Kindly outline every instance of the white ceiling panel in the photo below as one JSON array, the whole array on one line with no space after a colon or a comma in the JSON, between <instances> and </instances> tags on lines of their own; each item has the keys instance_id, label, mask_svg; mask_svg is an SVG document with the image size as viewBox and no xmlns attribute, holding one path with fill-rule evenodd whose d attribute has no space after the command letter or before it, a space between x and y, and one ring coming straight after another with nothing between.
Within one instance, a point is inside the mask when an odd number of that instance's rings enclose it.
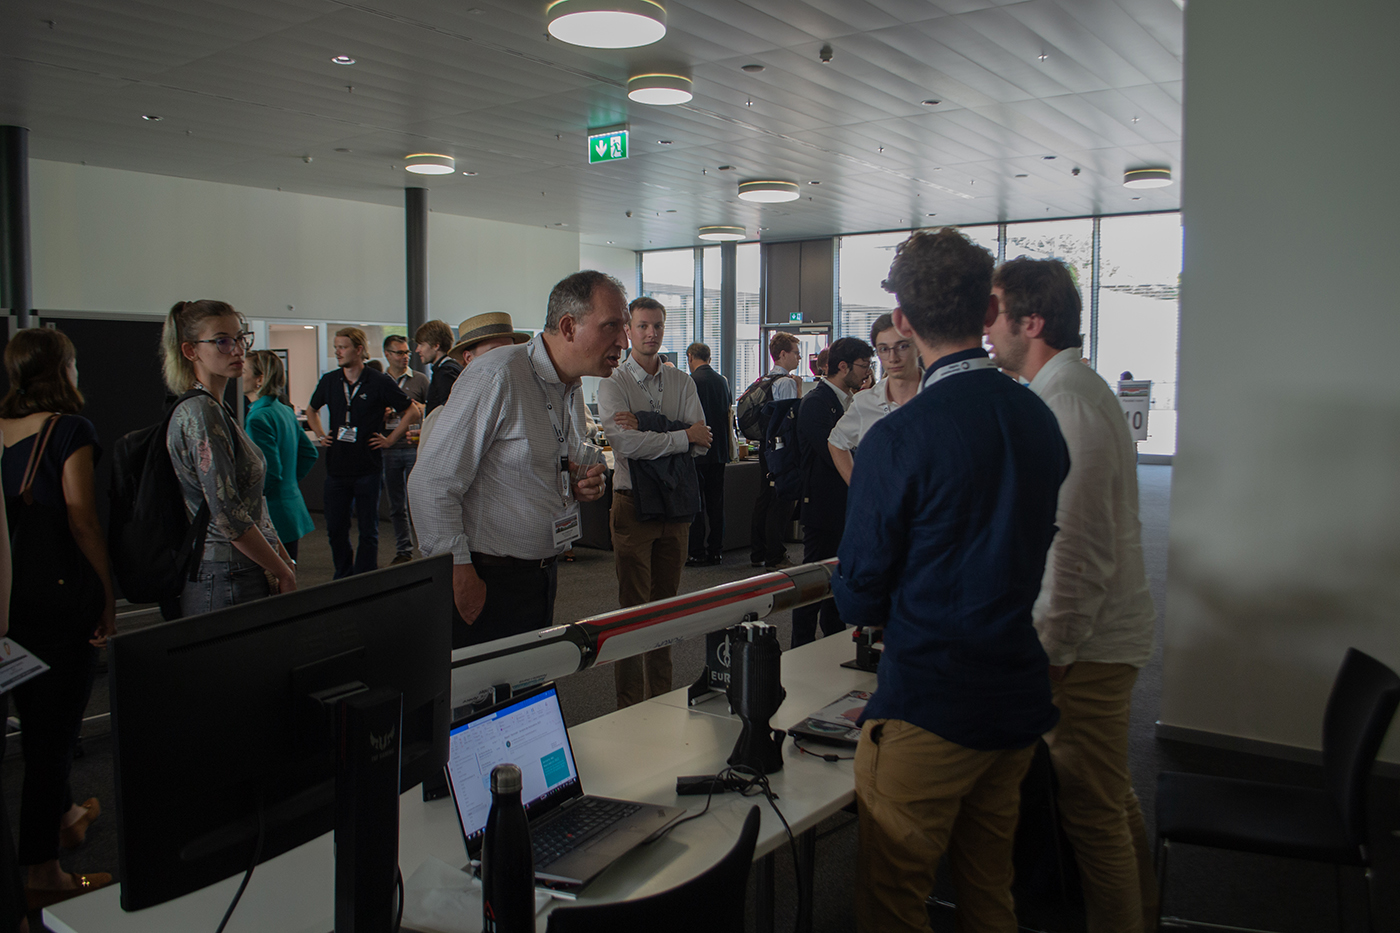
<instances>
[{"instance_id":1,"label":"white ceiling panel","mask_svg":"<svg viewBox=\"0 0 1400 933\"><path fill-rule=\"evenodd\" d=\"M669 34L650 48L587 50L546 38L541 3L503 0L11 0L0 6L0 122L29 125L32 156L400 206L405 184L428 185L433 210L566 229L592 242L637 248L691 245L698 225L733 221L764 237L790 238L942 222L965 223L1174 208L1180 186L1133 193L1121 187L1122 170L1135 164L1168 164L1180 178L1182 15L1174 0L667 0ZM683 69L695 78L694 101L665 109L631 103L624 94L628 75L659 68ZM584 158L587 129L619 122L631 126L631 157L624 163L588 166ZM781 176L803 183L801 201L759 208L736 200L739 178ZM426 149L453 154L460 170L479 173L424 180L402 172L402 155ZM329 62L341 52L357 59L351 67ZM822 64L818 52L829 43L833 61Z\"/></svg>"}]
</instances>

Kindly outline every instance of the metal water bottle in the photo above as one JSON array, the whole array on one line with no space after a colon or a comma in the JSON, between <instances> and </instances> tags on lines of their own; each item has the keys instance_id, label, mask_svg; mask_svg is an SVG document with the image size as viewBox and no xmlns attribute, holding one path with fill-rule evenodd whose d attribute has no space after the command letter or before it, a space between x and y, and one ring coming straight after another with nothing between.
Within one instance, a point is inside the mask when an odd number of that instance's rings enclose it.
<instances>
[{"instance_id":1,"label":"metal water bottle","mask_svg":"<svg viewBox=\"0 0 1400 933\"><path fill-rule=\"evenodd\" d=\"M481 865L483 892L483 933L531 933L535 928L534 862L529 826L521 799L522 777L520 769L515 764L501 764L492 769L490 780L492 803L485 829Z\"/></svg>"}]
</instances>

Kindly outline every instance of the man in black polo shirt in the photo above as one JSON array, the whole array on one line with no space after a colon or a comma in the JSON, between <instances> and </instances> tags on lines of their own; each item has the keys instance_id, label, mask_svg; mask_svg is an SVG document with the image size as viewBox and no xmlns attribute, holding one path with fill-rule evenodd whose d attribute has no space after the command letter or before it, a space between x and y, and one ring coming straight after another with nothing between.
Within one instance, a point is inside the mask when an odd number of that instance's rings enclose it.
<instances>
[{"instance_id":1,"label":"man in black polo shirt","mask_svg":"<svg viewBox=\"0 0 1400 933\"><path fill-rule=\"evenodd\" d=\"M337 331L332 345L340 368L323 376L311 397L306 413L308 424L320 445L328 449L323 505L336 579L377 569L379 504L382 481L382 450L393 446L407 432L411 419L403 418L389 436L384 435L386 408L402 414L413 402L391 378L364 365L368 354L366 334L360 328L346 327ZM349 533L352 507L359 523L359 553L352 550ZM323 429L318 411L323 407L329 408L329 430Z\"/></svg>"},{"instance_id":2,"label":"man in black polo shirt","mask_svg":"<svg viewBox=\"0 0 1400 933\"><path fill-rule=\"evenodd\" d=\"M992 256L953 228L917 233L899 247L884 286L898 296L894 327L913 340L929 367L920 394L870 427L852 473L846 527L832 589L845 623L885 628L877 689L866 707L854 768L860 827L856 893L858 931L930 930L925 904L940 858L946 851L957 894L959 930L1015 932L1017 924L1011 893L1013 837L1018 815L1019 790L1037 739L1057 723L1046 654L1031 620L1055 526L1059 488L1069 469L1069 455L1054 414L1036 395L997 371L981 345L983 328L995 322L1000 307L991 292Z\"/></svg>"},{"instance_id":3,"label":"man in black polo shirt","mask_svg":"<svg viewBox=\"0 0 1400 933\"><path fill-rule=\"evenodd\" d=\"M854 395L871 371L872 348L858 337L843 337L822 352L826 355L824 370L815 387L803 397L798 414L796 431L799 445L801 484L801 517L804 549L803 564L836 557L846 523L847 484L835 466L828 445L829 436L852 402ZM843 631L843 624L834 600L828 599L793 610L791 648L814 642L819 620L823 637Z\"/></svg>"}]
</instances>

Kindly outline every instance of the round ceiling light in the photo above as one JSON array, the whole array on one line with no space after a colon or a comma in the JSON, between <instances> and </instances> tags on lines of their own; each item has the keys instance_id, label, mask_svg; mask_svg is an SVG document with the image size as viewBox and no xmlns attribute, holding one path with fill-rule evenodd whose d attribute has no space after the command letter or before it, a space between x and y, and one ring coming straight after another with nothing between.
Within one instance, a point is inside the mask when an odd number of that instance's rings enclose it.
<instances>
[{"instance_id":1,"label":"round ceiling light","mask_svg":"<svg viewBox=\"0 0 1400 933\"><path fill-rule=\"evenodd\" d=\"M749 180L739 182L738 197L743 200L761 203L775 203L796 200L799 196L798 186L796 182L777 180Z\"/></svg>"},{"instance_id":2,"label":"round ceiling light","mask_svg":"<svg viewBox=\"0 0 1400 933\"><path fill-rule=\"evenodd\" d=\"M656 0L551 0L546 9L547 28L550 36L570 44L593 48L629 48L649 45L661 39L666 33L666 11Z\"/></svg>"},{"instance_id":3,"label":"round ceiling light","mask_svg":"<svg viewBox=\"0 0 1400 933\"><path fill-rule=\"evenodd\" d=\"M405 170L411 173L426 175L443 175L455 173L455 160L450 156L433 153L415 153L405 157Z\"/></svg>"},{"instance_id":4,"label":"round ceiling light","mask_svg":"<svg viewBox=\"0 0 1400 933\"><path fill-rule=\"evenodd\" d=\"M628 98L635 102L652 105L675 105L688 102L693 98L692 79L680 75L665 73L651 73L634 76L628 80Z\"/></svg>"},{"instance_id":5,"label":"round ceiling light","mask_svg":"<svg viewBox=\"0 0 1400 933\"><path fill-rule=\"evenodd\" d=\"M341 65L352 65L356 63L356 60L351 56L343 54L339 54L332 57L330 60L334 63Z\"/></svg>"},{"instance_id":6,"label":"round ceiling light","mask_svg":"<svg viewBox=\"0 0 1400 933\"><path fill-rule=\"evenodd\" d=\"M1171 170L1167 167L1148 167L1144 168L1130 169L1125 171L1123 183L1125 187L1140 189L1165 187L1172 184Z\"/></svg>"},{"instance_id":7,"label":"round ceiling light","mask_svg":"<svg viewBox=\"0 0 1400 933\"><path fill-rule=\"evenodd\" d=\"M710 241L736 241L746 239L746 230L743 226L721 225L708 225L699 227L697 234L699 239Z\"/></svg>"}]
</instances>

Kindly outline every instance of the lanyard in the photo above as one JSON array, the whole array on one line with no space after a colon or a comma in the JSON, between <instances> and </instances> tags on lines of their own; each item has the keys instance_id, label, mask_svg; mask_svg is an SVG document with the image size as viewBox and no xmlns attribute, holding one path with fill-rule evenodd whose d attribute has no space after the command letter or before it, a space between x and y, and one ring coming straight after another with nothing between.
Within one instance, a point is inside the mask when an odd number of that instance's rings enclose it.
<instances>
[{"instance_id":1,"label":"lanyard","mask_svg":"<svg viewBox=\"0 0 1400 933\"><path fill-rule=\"evenodd\" d=\"M947 364L929 373L924 380L922 388L926 389L942 379L964 373L993 368L994 364L988 357L976 357Z\"/></svg>"},{"instance_id":2,"label":"lanyard","mask_svg":"<svg viewBox=\"0 0 1400 933\"><path fill-rule=\"evenodd\" d=\"M363 376L355 383L355 387L353 393L350 389L342 371L342 387L346 401L345 420L346 425L351 425L351 405L362 387Z\"/></svg>"},{"instance_id":3,"label":"lanyard","mask_svg":"<svg viewBox=\"0 0 1400 933\"><path fill-rule=\"evenodd\" d=\"M661 399L653 397L650 390L645 383L646 374L642 369L642 375L638 376L637 371L642 368L629 358L630 372L637 384L647 396L653 412L657 414L663 414L661 403L664 399L664 375L659 367L658 372L658 389Z\"/></svg>"},{"instance_id":4,"label":"lanyard","mask_svg":"<svg viewBox=\"0 0 1400 933\"><path fill-rule=\"evenodd\" d=\"M576 387L570 385L564 399L563 411L556 417L554 401L546 381L535 366L533 355L535 344L532 338L528 359L533 374L542 392L551 425L560 448L561 497L566 505L571 495L570 490L568 458L568 435L570 427L570 412Z\"/></svg>"}]
</instances>

